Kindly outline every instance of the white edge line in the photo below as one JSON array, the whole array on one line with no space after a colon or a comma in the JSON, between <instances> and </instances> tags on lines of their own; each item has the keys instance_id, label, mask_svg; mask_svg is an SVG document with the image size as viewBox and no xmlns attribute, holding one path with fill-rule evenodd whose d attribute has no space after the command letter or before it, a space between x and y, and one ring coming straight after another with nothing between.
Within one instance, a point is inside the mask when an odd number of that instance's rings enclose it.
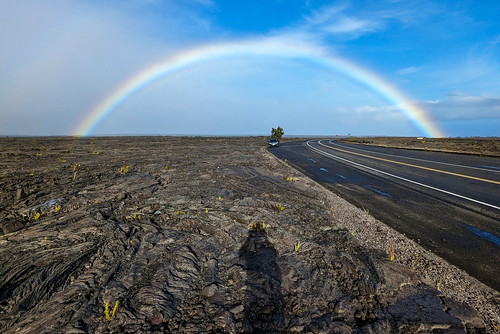
<instances>
[{"instance_id":1,"label":"white edge line","mask_svg":"<svg viewBox=\"0 0 500 334\"><path fill-rule=\"evenodd\" d=\"M309 141L305 144L311 149L324 156L331 157L359 166L363 168L371 170L382 174L402 180L411 183L447 194L464 199L480 204L493 208L500 210L500 207L487 203L480 201L461 195L451 192L438 188L418 182L408 179L386 172L354 162L323 151L317 148L315 148L309 144L312 141Z\"/></svg>"},{"instance_id":2,"label":"white edge line","mask_svg":"<svg viewBox=\"0 0 500 334\"><path fill-rule=\"evenodd\" d=\"M378 152L371 151L358 148L341 145L332 141L333 140L328 140L329 144L335 145L346 149L350 149L357 150L374 154L378 154L383 155L397 157L414 160L427 162L446 165L458 167L463 168L473 169L490 172L496 173L500 173L500 170L496 170L484 168L455 164L436 161L417 158L401 156L401 155L390 154L386 153ZM382 147L385 148L387 147Z\"/></svg>"}]
</instances>

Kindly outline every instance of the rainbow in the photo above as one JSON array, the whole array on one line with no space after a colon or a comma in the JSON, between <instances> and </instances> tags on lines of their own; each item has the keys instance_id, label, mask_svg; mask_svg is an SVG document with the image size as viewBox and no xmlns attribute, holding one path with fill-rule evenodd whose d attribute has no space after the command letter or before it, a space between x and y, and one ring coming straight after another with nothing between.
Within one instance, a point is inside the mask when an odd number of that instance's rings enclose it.
<instances>
[{"instance_id":1,"label":"rainbow","mask_svg":"<svg viewBox=\"0 0 500 334\"><path fill-rule=\"evenodd\" d=\"M415 104L403 93L385 80L366 69L344 59L330 55L321 49L310 45L284 42L269 39L267 40L213 44L195 48L179 53L140 71L118 86L92 109L71 133L75 136L89 136L103 120L113 112L131 96L153 82L172 73L196 64L226 57L249 56L267 56L310 61L325 68L342 74L366 86L376 92L403 113L410 122L425 135L431 137L445 137L444 133L433 123L424 110Z\"/></svg>"}]
</instances>

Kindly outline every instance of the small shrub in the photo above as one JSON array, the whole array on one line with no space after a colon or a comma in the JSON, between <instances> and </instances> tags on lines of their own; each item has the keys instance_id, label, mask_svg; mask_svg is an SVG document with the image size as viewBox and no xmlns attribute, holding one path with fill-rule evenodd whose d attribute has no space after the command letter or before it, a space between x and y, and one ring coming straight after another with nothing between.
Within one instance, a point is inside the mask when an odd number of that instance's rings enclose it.
<instances>
[{"instance_id":1,"label":"small shrub","mask_svg":"<svg viewBox=\"0 0 500 334\"><path fill-rule=\"evenodd\" d=\"M119 305L119 300L117 300L114 305L113 310L112 308L111 314L109 308L110 305L108 301L105 302L104 308L104 312L105 318L109 321L111 321L116 315Z\"/></svg>"},{"instance_id":2,"label":"small shrub","mask_svg":"<svg viewBox=\"0 0 500 334\"><path fill-rule=\"evenodd\" d=\"M81 164L77 163L73 163L72 165L71 163L70 170L74 172L73 173L72 180L75 180L77 175L77 173L81 166Z\"/></svg>"},{"instance_id":3,"label":"small shrub","mask_svg":"<svg viewBox=\"0 0 500 334\"><path fill-rule=\"evenodd\" d=\"M302 245L300 241L298 241L294 246L294 252L298 252L300 250L301 246Z\"/></svg>"},{"instance_id":4,"label":"small shrub","mask_svg":"<svg viewBox=\"0 0 500 334\"><path fill-rule=\"evenodd\" d=\"M251 224L246 228L249 230L258 231L262 231L267 228L271 227L270 224L262 223L253 223L255 224Z\"/></svg>"},{"instance_id":5,"label":"small shrub","mask_svg":"<svg viewBox=\"0 0 500 334\"><path fill-rule=\"evenodd\" d=\"M118 172L122 175L126 175L129 171L130 166L126 165L123 166L118 169Z\"/></svg>"},{"instance_id":6,"label":"small shrub","mask_svg":"<svg viewBox=\"0 0 500 334\"><path fill-rule=\"evenodd\" d=\"M394 261L395 259L395 252L393 247L389 247L387 251L387 253L389 257L389 261Z\"/></svg>"}]
</instances>

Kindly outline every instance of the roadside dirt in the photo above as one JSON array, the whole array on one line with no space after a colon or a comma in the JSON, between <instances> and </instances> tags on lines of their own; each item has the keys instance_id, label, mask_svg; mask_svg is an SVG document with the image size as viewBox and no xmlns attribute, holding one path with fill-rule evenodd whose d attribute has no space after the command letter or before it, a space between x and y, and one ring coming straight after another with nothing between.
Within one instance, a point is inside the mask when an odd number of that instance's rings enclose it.
<instances>
[{"instance_id":1,"label":"roadside dirt","mask_svg":"<svg viewBox=\"0 0 500 334\"><path fill-rule=\"evenodd\" d=\"M427 138L405 137L349 137L339 139L340 142L397 148L454 153L477 155L496 157L500 157L500 138L496 137L488 138L473 137L467 138Z\"/></svg>"},{"instance_id":2,"label":"roadside dirt","mask_svg":"<svg viewBox=\"0 0 500 334\"><path fill-rule=\"evenodd\" d=\"M338 197L267 152L265 138L108 137L82 140L71 138L1 138L0 146L0 333L465 333L494 333L499 331L499 294Z\"/></svg>"}]
</instances>

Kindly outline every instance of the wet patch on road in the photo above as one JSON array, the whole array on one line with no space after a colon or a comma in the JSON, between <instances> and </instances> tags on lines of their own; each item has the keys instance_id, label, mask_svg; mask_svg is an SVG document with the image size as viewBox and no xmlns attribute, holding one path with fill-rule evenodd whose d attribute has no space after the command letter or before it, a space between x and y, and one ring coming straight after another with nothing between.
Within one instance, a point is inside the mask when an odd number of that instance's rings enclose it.
<instances>
[{"instance_id":1,"label":"wet patch on road","mask_svg":"<svg viewBox=\"0 0 500 334\"><path fill-rule=\"evenodd\" d=\"M490 233L474 227L473 226L465 225L464 226L465 228L476 235L480 237L497 245L500 245L500 237Z\"/></svg>"},{"instance_id":2,"label":"wet patch on road","mask_svg":"<svg viewBox=\"0 0 500 334\"><path fill-rule=\"evenodd\" d=\"M393 196L385 192L379 190L375 188L369 187L366 188L376 193L392 199L394 198Z\"/></svg>"}]
</instances>

